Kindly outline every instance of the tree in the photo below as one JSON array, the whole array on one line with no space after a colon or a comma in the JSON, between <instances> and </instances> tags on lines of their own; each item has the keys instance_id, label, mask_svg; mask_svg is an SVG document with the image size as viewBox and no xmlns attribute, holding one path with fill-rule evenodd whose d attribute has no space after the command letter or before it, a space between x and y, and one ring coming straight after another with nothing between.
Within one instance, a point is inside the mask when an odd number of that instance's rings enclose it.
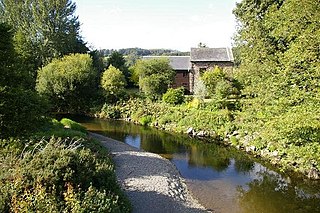
<instances>
[{"instance_id":1,"label":"tree","mask_svg":"<svg viewBox=\"0 0 320 213\"><path fill-rule=\"evenodd\" d=\"M241 64L237 73L237 77L244 84L243 94L246 98L242 103L242 109L238 116L239 124L239 129L245 129L250 132L255 132L257 136L250 143L262 149L271 141L275 143L277 149L285 148L290 151L281 155L291 157L284 157L286 162L292 161L299 156L306 161L305 166L311 169L310 162L314 162L313 166L320 170L320 163L315 150L319 149L320 131L319 123L320 93L320 53L319 49L320 43L320 2L313 0L266 0L262 1L244 0L238 3L234 12L239 22L239 29L234 41L239 51ZM310 150L309 156L305 157L300 150L305 149Z\"/></svg>"},{"instance_id":2,"label":"tree","mask_svg":"<svg viewBox=\"0 0 320 213\"><path fill-rule=\"evenodd\" d=\"M134 68L134 72L136 76L139 76L139 86L142 91L152 100L156 100L159 98L167 91L168 87L173 81L175 74L174 70L172 68L169 63L169 59L163 58L162 59L158 59L142 60L138 61Z\"/></svg>"},{"instance_id":3,"label":"tree","mask_svg":"<svg viewBox=\"0 0 320 213\"><path fill-rule=\"evenodd\" d=\"M107 63L107 67L111 66L111 65L121 71L125 77L127 83L131 85L132 85L130 79L131 76L128 67L126 65L126 61L123 55L117 51L113 51L109 57L108 56Z\"/></svg>"},{"instance_id":4,"label":"tree","mask_svg":"<svg viewBox=\"0 0 320 213\"><path fill-rule=\"evenodd\" d=\"M16 51L23 57L24 61L32 65L34 70L50 62L54 58L59 57L71 53L83 53L88 51L79 33L79 27L80 25L78 19L74 14L77 5L70 0L24 0L20 1L10 0L1 0L1 7L4 15L0 18L0 21L5 21L14 27L16 35L15 34Z\"/></svg>"},{"instance_id":5,"label":"tree","mask_svg":"<svg viewBox=\"0 0 320 213\"><path fill-rule=\"evenodd\" d=\"M53 105L53 109L58 112L64 112L75 113L84 112L89 109L90 105L95 97L96 93L95 85L97 84L96 80L97 72L93 67L91 57L87 54L72 54L59 59L55 59L50 63L38 71L37 82L36 89L40 95L47 97Z\"/></svg>"},{"instance_id":6,"label":"tree","mask_svg":"<svg viewBox=\"0 0 320 213\"><path fill-rule=\"evenodd\" d=\"M37 128L42 116L46 110L45 105L35 92L29 90L25 87L29 81L26 72L20 70L20 63L14 50L13 43L13 36L10 27L3 23L0 23L0 68L1 72L0 79L0 138L12 136L22 135Z\"/></svg>"},{"instance_id":7,"label":"tree","mask_svg":"<svg viewBox=\"0 0 320 213\"><path fill-rule=\"evenodd\" d=\"M126 82L125 77L122 72L118 69L111 65L109 68L104 71L101 81L101 86L103 89L107 99L107 101L112 102L114 102L122 98L125 92L125 90Z\"/></svg>"}]
</instances>

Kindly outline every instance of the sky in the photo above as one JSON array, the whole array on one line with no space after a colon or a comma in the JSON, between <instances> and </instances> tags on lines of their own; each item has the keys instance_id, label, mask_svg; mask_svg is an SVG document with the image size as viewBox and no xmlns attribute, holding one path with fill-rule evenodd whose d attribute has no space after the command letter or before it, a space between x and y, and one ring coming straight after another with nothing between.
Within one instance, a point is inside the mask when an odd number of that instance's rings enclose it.
<instances>
[{"instance_id":1,"label":"sky","mask_svg":"<svg viewBox=\"0 0 320 213\"><path fill-rule=\"evenodd\" d=\"M236 22L232 12L236 4L240 0L73 0L77 6L76 15L78 15L81 26L81 35L91 48L98 49L117 49L135 47L150 49L162 48L183 51L189 51L191 47L197 47L200 42L205 44L209 47L231 47L232 43L232 37L235 32Z\"/></svg>"}]
</instances>

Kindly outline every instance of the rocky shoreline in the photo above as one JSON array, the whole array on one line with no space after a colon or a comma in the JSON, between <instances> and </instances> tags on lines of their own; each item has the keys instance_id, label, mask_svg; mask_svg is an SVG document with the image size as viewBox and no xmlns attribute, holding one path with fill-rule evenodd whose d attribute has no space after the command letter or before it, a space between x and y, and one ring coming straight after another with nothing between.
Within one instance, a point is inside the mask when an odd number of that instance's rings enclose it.
<instances>
[{"instance_id":1,"label":"rocky shoreline","mask_svg":"<svg viewBox=\"0 0 320 213\"><path fill-rule=\"evenodd\" d=\"M188 190L184 179L182 179L179 173L173 164L169 160L165 159L158 155L146 152L130 146L124 143L94 133L90 133L90 136L100 141L109 151L116 166L116 173L118 182L130 200L133 207L133 213L145 213L149 212L158 213L166 212L177 213L183 212L190 213L194 213L209 212L193 198Z\"/></svg>"}]
</instances>

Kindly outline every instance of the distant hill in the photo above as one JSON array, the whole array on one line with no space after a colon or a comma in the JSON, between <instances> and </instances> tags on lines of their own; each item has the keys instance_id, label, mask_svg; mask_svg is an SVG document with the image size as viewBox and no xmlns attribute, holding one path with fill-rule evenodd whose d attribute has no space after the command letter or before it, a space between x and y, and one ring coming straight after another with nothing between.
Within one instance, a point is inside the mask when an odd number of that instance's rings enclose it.
<instances>
[{"instance_id":1,"label":"distant hill","mask_svg":"<svg viewBox=\"0 0 320 213\"><path fill-rule=\"evenodd\" d=\"M149 55L158 56L186 56L190 55L190 52L182 52L177 50L165 49L151 49L133 48L125 48L123 49L116 50L114 49L105 49L99 50L106 56L107 56L111 54L112 52L117 51L123 55L126 56L132 55L139 56L145 56Z\"/></svg>"}]
</instances>

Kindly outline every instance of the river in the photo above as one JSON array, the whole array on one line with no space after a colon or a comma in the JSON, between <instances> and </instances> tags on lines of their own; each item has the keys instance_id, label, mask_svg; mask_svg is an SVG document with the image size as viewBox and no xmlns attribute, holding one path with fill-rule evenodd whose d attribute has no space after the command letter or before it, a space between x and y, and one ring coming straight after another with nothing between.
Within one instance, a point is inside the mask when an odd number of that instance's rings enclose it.
<instances>
[{"instance_id":1,"label":"river","mask_svg":"<svg viewBox=\"0 0 320 213\"><path fill-rule=\"evenodd\" d=\"M134 124L122 121L114 121L83 117L70 117L74 120L82 124L90 131L95 132L126 143L130 145L149 152L156 153L168 159L175 165L186 182L192 194L201 204L215 212L231 213L235 212L248 213L287 213L292 212L303 213L320 212L320 181L304 180L292 174L280 173L276 168L233 148L228 147L191 138L185 135L173 134L152 128L139 126Z\"/></svg>"}]
</instances>

